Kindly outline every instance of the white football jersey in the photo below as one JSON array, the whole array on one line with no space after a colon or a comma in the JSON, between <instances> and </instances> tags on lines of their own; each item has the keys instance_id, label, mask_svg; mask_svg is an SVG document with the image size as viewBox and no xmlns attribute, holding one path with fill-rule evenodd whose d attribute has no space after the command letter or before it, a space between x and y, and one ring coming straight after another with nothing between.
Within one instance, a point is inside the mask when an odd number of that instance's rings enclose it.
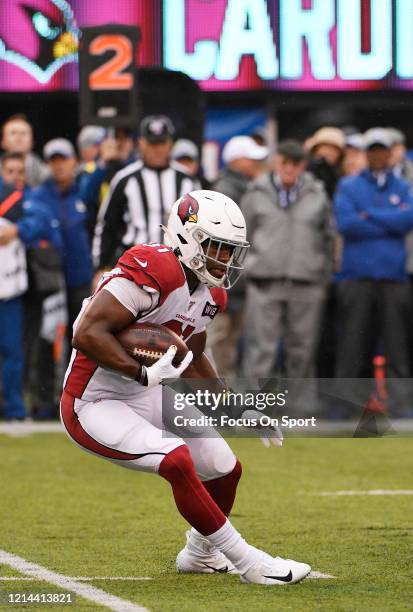
<instances>
[{"instance_id":1,"label":"white football jersey","mask_svg":"<svg viewBox=\"0 0 413 612\"><path fill-rule=\"evenodd\" d=\"M124 305L135 315L137 321L162 324L171 329L186 341L193 335L203 332L219 311L225 309L226 301L226 292L223 288L211 289L200 283L191 295L183 269L178 259L170 248L160 244L136 245L124 253L113 270L105 276L97 291L107 288ZM65 378L64 389L72 396L89 401L93 401L103 397L121 399L144 392L146 388L118 373L100 367L80 352L74 349ZM137 312L137 304L142 303L142 289L151 299L145 300L145 311ZM129 281L129 286L124 282L122 287L115 287L115 280L120 278ZM78 320L92 299L92 295L84 304ZM114 290L109 287L112 281Z\"/></svg>"}]
</instances>

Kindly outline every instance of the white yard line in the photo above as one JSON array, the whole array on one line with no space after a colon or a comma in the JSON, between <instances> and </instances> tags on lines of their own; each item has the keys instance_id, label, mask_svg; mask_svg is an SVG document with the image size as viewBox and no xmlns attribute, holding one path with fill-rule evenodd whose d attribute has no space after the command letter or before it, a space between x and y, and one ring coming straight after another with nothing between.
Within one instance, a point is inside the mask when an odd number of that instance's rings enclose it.
<instances>
[{"instance_id":1,"label":"white yard line","mask_svg":"<svg viewBox=\"0 0 413 612\"><path fill-rule=\"evenodd\" d=\"M144 581L153 580L153 577L139 576L130 576L126 577L110 576L102 576L100 577L97 576L93 577L73 577L72 579L76 581L92 581L97 580L120 581Z\"/></svg>"},{"instance_id":2,"label":"white yard line","mask_svg":"<svg viewBox=\"0 0 413 612\"><path fill-rule=\"evenodd\" d=\"M84 582L88 582L101 580L110 581L144 581L153 580L153 577L137 576L122 577L114 576L97 576L87 577L78 576L74 577L66 577L69 579L75 581ZM0 576L0 581L35 581L39 579L33 577L13 576Z\"/></svg>"},{"instance_id":3,"label":"white yard line","mask_svg":"<svg viewBox=\"0 0 413 612\"><path fill-rule=\"evenodd\" d=\"M0 549L0 564L6 565L13 568L25 575L37 580L44 581L72 592L92 602L105 607L115 612L149 612L146 608L142 607L131 602L110 594L96 587L78 582L77 580L59 573L54 572L40 565L28 561L23 558Z\"/></svg>"},{"instance_id":4,"label":"white yard line","mask_svg":"<svg viewBox=\"0 0 413 612\"><path fill-rule=\"evenodd\" d=\"M331 492L326 491L318 493L319 496L372 496L395 495L413 495L413 490L393 490L379 489L377 490L367 490L363 491L359 490L347 490L329 491Z\"/></svg>"},{"instance_id":5,"label":"white yard line","mask_svg":"<svg viewBox=\"0 0 413 612\"><path fill-rule=\"evenodd\" d=\"M4 423L0 423L0 434L4 434L13 437L25 437L32 434L45 433L63 433L63 428L59 421L40 423L28 421L29 422Z\"/></svg>"},{"instance_id":6,"label":"white yard line","mask_svg":"<svg viewBox=\"0 0 413 612\"><path fill-rule=\"evenodd\" d=\"M30 577L22 576L0 576L0 581L34 581L38 579Z\"/></svg>"}]
</instances>

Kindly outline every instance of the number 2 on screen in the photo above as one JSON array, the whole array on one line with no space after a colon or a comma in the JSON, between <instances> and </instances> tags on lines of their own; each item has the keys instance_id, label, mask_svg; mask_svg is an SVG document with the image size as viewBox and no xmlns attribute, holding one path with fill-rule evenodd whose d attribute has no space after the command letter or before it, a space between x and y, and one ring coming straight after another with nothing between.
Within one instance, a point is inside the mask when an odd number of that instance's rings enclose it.
<instances>
[{"instance_id":1,"label":"number 2 on screen","mask_svg":"<svg viewBox=\"0 0 413 612\"><path fill-rule=\"evenodd\" d=\"M115 55L103 64L91 72L89 76L89 87L93 90L124 90L131 89L133 85L133 76L129 73L122 73L122 70L130 66L133 60L132 46L131 42L127 37L117 34L105 34L95 37L88 48L91 55L101 55L107 51L111 50L115 51Z\"/></svg>"}]
</instances>

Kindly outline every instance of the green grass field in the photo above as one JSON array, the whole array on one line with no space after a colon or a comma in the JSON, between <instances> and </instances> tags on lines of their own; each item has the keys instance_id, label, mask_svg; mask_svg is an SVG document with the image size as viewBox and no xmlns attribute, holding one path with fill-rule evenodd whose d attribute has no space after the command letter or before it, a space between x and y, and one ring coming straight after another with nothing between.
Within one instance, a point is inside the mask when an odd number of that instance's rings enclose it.
<instances>
[{"instance_id":1,"label":"green grass field","mask_svg":"<svg viewBox=\"0 0 413 612\"><path fill-rule=\"evenodd\" d=\"M238 576L222 575L179 575L175 573L175 556L183 544L186 524L175 509L168 484L160 478L125 470L80 451L62 434L38 434L20 438L0 436L1 499L0 504L0 548L68 576L147 576L154 579L140 582L97 580L89 584L155 612L259 610L328 611L413 610L413 496L381 496L323 497L318 494L324 490L413 489L413 439L288 439L284 448L267 450L256 440L231 440L231 445L241 460L244 470L233 515L233 523L251 543L271 553L309 562L316 571L334 575L335 579L307 580L296 586L268 587L240 584ZM0 590L46 590L45 582L5 582L0 582ZM79 597L71 610L101 610L105 609ZM19 576L18 572L6 566L0 566L0 576ZM58 609L50 606L32 606L8 608L13 610Z\"/></svg>"}]
</instances>

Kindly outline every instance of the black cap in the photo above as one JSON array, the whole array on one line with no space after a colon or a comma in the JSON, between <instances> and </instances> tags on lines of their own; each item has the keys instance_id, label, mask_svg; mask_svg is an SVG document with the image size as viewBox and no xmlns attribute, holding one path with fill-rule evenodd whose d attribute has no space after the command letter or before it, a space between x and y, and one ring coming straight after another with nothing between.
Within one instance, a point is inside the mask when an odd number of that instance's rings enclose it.
<instances>
[{"instance_id":1,"label":"black cap","mask_svg":"<svg viewBox=\"0 0 413 612\"><path fill-rule=\"evenodd\" d=\"M277 154L281 155L287 159L295 161L301 161L307 158L306 153L302 145L298 141L291 139L282 141L277 148Z\"/></svg>"},{"instance_id":2,"label":"black cap","mask_svg":"<svg viewBox=\"0 0 413 612\"><path fill-rule=\"evenodd\" d=\"M151 143L163 142L169 139L173 139L175 132L174 126L171 120L166 115L150 115L143 119L140 125L140 136Z\"/></svg>"}]
</instances>

